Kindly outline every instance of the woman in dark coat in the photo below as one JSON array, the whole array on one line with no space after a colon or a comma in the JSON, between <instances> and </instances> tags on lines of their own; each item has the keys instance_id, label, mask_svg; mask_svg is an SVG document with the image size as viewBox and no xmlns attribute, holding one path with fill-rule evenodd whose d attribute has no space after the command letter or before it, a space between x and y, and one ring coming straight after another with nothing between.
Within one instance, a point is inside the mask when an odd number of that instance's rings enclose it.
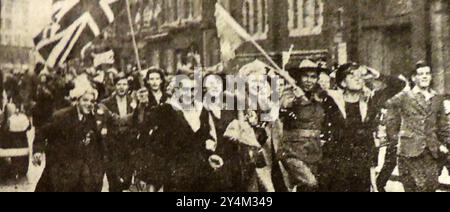
<instances>
[{"instance_id":1,"label":"woman in dark coat","mask_svg":"<svg viewBox=\"0 0 450 212\"><path fill-rule=\"evenodd\" d=\"M97 94L93 88L84 85L77 87L71 91L71 96L78 100L76 105L60 111L55 114L51 123L47 124L38 131L35 142L35 163L40 163L41 159L40 151L46 153L46 166L36 189L37 192L100 192L102 188L105 171L104 161L105 147L102 141L97 125L96 120L92 112Z\"/></svg>"},{"instance_id":2,"label":"woman in dark coat","mask_svg":"<svg viewBox=\"0 0 450 212\"><path fill-rule=\"evenodd\" d=\"M330 192L370 192L374 173L372 168L376 166L378 156L378 152L375 147L374 137L374 133L376 129L376 117L381 107L386 101L400 92L406 84L400 80L393 77L386 77L380 76L378 72L364 67L360 67L353 64L347 64L339 68L336 79L338 84L342 89L338 91L328 91L328 97L324 103L324 107L326 115L326 126L324 130L326 143L323 147L323 162L319 168L320 178L320 190ZM369 78L378 78L388 85L386 88L374 94L365 94L364 91L366 85L366 81L364 81Z\"/></svg>"},{"instance_id":3,"label":"woman in dark coat","mask_svg":"<svg viewBox=\"0 0 450 212\"><path fill-rule=\"evenodd\" d=\"M156 129L159 115L156 110L167 101L168 97L167 93L165 91L165 87L166 83L165 78L164 71L156 68L151 68L147 73L144 80L145 88L141 88L137 93L138 105L133 115L133 123L138 132L138 157L134 158L138 173L139 180L148 185L147 188L139 188L142 190L154 191L160 189L162 185L158 184L157 176L152 171L154 166L153 162L155 161L153 152L154 138L153 133Z\"/></svg>"},{"instance_id":4,"label":"woman in dark coat","mask_svg":"<svg viewBox=\"0 0 450 212\"><path fill-rule=\"evenodd\" d=\"M150 169L155 183L159 185L163 185L166 192L202 192L207 190L204 180L207 173L206 168L209 166L206 145L206 141L212 139L210 132L211 129L209 124L204 122L201 116L203 109L199 103L190 102L196 107L187 109L180 105L175 97L168 102L157 108L154 114L158 117L153 120L158 120L154 126L156 130L151 134L154 136L150 151L153 157L152 166L148 168ZM191 91L194 87L193 81L189 80L183 80L181 86L176 89L183 92L187 90Z\"/></svg>"}]
</instances>

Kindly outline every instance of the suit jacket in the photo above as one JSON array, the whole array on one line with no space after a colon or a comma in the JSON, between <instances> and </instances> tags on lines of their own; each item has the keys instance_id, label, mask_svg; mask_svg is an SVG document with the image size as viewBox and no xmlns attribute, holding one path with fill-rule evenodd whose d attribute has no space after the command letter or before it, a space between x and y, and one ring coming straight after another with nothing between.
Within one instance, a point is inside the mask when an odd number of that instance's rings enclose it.
<instances>
[{"instance_id":1,"label":"suit jacket","mask_svg":"<svg viewBox=\"0 0 450 212\"><path fill-rule=\"evenodd\" d=\"M104 172L104 162L105 146L97 129L96 125L96 121L93 115L84 116L84 121L79 121L78 111L76 107L71 107L55 113L52 121L44 126L37 132L34 147L35 152L44 151L46 154L46 167L36 189L38 191L52 192L71 191L86 191L97 192L101 191Z\"/></svg>"},{"instance_id":2,"label":"suit jacket","mask_svg":"<svg viewBox=\"0 0 450 212\"><path fill-rule=\"evenodd\" d=\"M388 102L387 129L388 139L394 142L399 141L398 155L404 157L413 158L421 156L426 150L430 150L435 158L439 158L439 147L443 144L448 144L449 139L448 130L448 118L447 118L444 106L444 97L440 95L436 95L429 101L427 101L418 94L412 91L408 91L400 94Z\"/></svg>"},{"instance_id":3,"label":"suit jacket","mask_svg":"<svg viewBox=\"0 0 450 212\"><path fill-rule=\"evenodd\" d=\"M122 133L130 129L132 125L132 115L134 111L136 108L131 97L127 96L127 117L123 118L119 118L119 110L116 95L114 95L110 97L101 102L100 108L102 108L105 110L105 114L107 117L107 124L110 134L113 134Z\"/></svg>"}]
</instances>

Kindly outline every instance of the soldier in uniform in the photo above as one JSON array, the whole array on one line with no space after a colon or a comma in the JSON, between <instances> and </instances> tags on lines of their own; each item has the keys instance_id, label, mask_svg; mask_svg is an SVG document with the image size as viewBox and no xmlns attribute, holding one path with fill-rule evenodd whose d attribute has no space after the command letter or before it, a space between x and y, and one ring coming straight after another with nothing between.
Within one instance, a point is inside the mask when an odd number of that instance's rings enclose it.
<instances>
[{"instance_id":1,"label":"soldier in uniform","mask_svg":"<svg viewBox=\"0 0 450 212\"><path fill-rule=\"evenodd\" d=\"M132 114L133 114L137 104L129 95L129 82L127 76L118 74L115 79L116 90L114 95L102 101L99 107L103 110L107 120L106 122L108 133L106 137L106 142L108 153L108 163L107 176L111 192L121 192L128 189L130 187L134 170L132 159L136 145L135 137L132 130Z\"/></svg>"},{"instance_id":2,"label":"soldier in uniform","mask_svg":"<svg viewBox=\"0 0 450 212\"><path fill-rule=\"evenodd\" d=\"M321 132L325 117L325 113L322 107L322 96L321 92L323 92L318 83L320 73L325 70L317 64L309 60L304 60L299 68L294 68L289 71L291 75L298 81L300 88L304 91L308 101L301 98L296 98L292 92L284 96L283 106L284 106L283 118L284 128L281 156L282 162L288 173L290 181L291 189L296 186L298 191L314 191L318 185L318 175L317 164L320 163L322 157L321 142Z\"/></svg>"},{"instance_id":3,"label":"soldier in uniform","mask_svg":"<svg viewBox=\"0 0 450 212\"><path fill-rule=\"evenodd\" d=\"M105 173L104 164L105 147L101 138L100 133L97 129L95 116L93 114L97 93L91 86L89 81L76 86L71 92L71 97L77 101L75 105L55 113L51 122L42 127L36 134L34 149L35 153L33 163L40 164L42 160L42 153L46 154L46 166L36 189L37 192L98 192L102 191L103 179Z\"/></svg>"},{"instance_id":4,"label":"soldier in uniform","mask_svg":"<svg viewBox=\"0 0 450 212\"><path fill-rule=\"evenodd\" d=\"M432 73L430 67L420 63L413 74L412 79L416 86L409 91L403 92L389 101L388 106L387 134L390 142L399 142L397 156L398 154L398 164L401 180L407 192L435 192L439 187L439 178L443 165L442 160L448 152L446 145L448 145L450 135L448 129L448 122L445 109L445 98L431 89Z\"/></svg>"}]
</instances>

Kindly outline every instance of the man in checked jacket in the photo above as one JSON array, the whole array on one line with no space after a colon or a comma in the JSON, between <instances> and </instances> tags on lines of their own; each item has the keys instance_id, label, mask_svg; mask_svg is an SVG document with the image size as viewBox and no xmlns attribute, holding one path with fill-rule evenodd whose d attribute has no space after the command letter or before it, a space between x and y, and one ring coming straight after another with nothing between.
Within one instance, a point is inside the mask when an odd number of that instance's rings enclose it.
<instances>
[{"instance_id":1,"label":"man in checked jacket","mask_svg":"<svg viewBox=\"0 0 450 212\"><path fill-rule=\"evenodd\" d=\"M450 140L448 121L444 105L445 100L443 96L439 95L431 89L432 75L431 68L427 66L419 64L412 78L415 85L412 90L403 92L392 99L388 104L387 134L390 142L399 142L398 149L398 163L401 180L407 192L435 192L439 186L439 176L443 167L442 161L448 153L446 146Z\"/></svg>"}]
</instances>

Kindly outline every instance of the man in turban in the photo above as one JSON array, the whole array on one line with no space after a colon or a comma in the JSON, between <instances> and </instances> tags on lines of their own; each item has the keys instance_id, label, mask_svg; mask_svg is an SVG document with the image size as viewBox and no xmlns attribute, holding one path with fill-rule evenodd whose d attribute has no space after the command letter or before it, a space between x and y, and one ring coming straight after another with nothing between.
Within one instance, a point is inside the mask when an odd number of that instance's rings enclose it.
<instances>
[{"instance_id":1,"label":"man in turban","mask_svg":"<svg viewBox=\"0 0 450 212\"><path fill-rule=\"evenodd\" d=\"M98 95L97 91L92 87L89 81L78 80L75 84L75 88L70 92L70 96L74 101L74 105L55 113L50 123L45 125L37 132L34 149L36 153L34 156L34 163L40 163L42 158L42 153L46 153L46 166L36 189L37 192L101 192L104 174L104 147L97 125L98 124L93 113L96 99Z\"/></svg>"}]
</instances>

